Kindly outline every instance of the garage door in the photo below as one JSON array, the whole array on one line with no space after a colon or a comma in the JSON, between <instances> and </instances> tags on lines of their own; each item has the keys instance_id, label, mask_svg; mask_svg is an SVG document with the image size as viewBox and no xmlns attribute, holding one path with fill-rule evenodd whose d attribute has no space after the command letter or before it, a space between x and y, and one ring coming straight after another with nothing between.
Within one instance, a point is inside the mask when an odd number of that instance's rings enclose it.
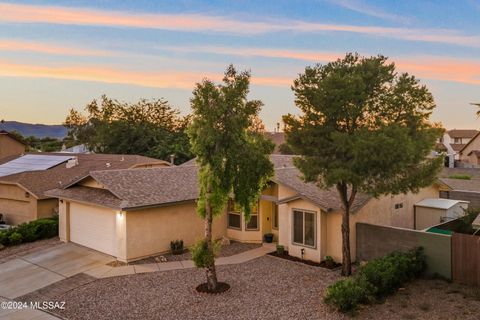
<instances>
[{"instance_id":1,"label":"garage door","mask_svg":"<svg viewBox=\"0 0 480 320\"><path fill-rule=\"evenodd\" d=\"M70 241L116 257L116 216L114 211L107 209L97 208L75 203L70 203Z\"/></svg>"}]
</instances>

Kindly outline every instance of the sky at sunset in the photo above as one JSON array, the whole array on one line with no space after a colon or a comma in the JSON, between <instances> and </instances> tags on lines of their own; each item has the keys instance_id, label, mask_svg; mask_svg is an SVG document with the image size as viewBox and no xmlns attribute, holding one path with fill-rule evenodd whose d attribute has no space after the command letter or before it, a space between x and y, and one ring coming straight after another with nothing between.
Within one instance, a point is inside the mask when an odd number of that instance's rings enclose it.
<instances>
[{"instance_id":1,"label":"sky at sunset","mask_svg":"<svg viewBox=\"0 0 480 320\"><path fill-rule=\"evenodd\" d=\"M252 73L251 98L261 99L265 104L261 116L271 131L284 113L297 113L290 84L306 66L335 60L351 50L366 55L384 54L396 63L398 71L412 73L428 86L435 98L438 106L432 120L441 121L446 128L478 128L480 123L470 102L480 102L480 0L449 1L419 0L389 1L353 0L197 1L192 0L150 1L75 1L0 1L0 119L35 123L58 124L64 120L69 108L82 108L90 101L104 94L119 100L133 102L141 98L164 98L184 113L189 113L189 99L195 83L206 77L218 81L228 64L232 63L239 69L250 69Z\"/></svg>"}]
</instances>

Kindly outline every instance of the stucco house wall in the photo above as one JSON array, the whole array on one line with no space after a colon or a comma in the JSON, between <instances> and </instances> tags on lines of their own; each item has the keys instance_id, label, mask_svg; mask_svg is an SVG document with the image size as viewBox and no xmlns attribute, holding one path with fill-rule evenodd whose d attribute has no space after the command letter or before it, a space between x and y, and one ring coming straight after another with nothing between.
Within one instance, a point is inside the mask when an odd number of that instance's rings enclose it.
<instances>
[{"instance_id":1,"label":"stucco house wall","mask_svg":"<svg viewBox=\"0 0 480 320\"><path fill-rule=\"evenodd\" d=\"M7 224L15 225L26 222L36 218L37 206L37 199L28 193L22 188L16 185L10 184L0 184L0 213L2 213Z\"/></svg>"},{"instance_id":2,"label":"stucco house wall","mask_svg":"<svg viewBox=\"0 0 480 320\"><path fill-rule=\"evenodd\" d=\"M25 145L11 138L7 135L5 134L1 134L0 137L0 159L9 156L19 155L25 152Z\"/></svg>"},{"instance_id":3,"label":"stucco house wall","mask_svg":"<svg viewBox=\"0 0 480 320\"><path fill-rule=\"evenodd\" d=\"M463 163L469 164L473 166L475 166L479 165L478 161L478 157L475 153L469 154L473 151L476 150L480 150L480 135L476 135L461 151L460 154L460 161Z\"/></svg>"}]
</instances>

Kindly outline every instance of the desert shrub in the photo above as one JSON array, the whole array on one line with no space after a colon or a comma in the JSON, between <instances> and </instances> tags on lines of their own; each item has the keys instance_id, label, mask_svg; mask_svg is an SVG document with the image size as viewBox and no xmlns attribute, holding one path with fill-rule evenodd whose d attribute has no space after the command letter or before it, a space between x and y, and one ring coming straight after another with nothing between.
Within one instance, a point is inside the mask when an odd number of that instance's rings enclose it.
<instances>
[{"instance_id":1,"label":"desert shrub","mask_svg":"<svg viewBox=\"0 0 480 320\"><path fill-rule=\"evenodd\" d=\"M32 242L41 239L45 239L54 237L58 235L58 218L46 218L36 220L26 223L21 224L6 231L0 232L0 244L5 245L12 245L19 244L19 242L15 240L19 237L16 234L13 238L13 242L11 239L12 234L17 233L22 237L20 242Z\"/></svg>"},{"instance_id":2,"label":"desert shrub","mask_svg":"<svg viewBox=\"0 0 480 320\"><path fill-rule=\"evenodd\" d=\"M183 253L184 247L184 245L183 240L173 240L175 241L171 241L170 244L171 252L175 254L176 253Z\"/></svg>"},{"instance_id":3,"label":"desert shrub","mask_svg":"<svg viewBox=\"0 0 480 320\"><path fill-rule=\"evenodd\" d=\"M370 294L370 291L368 285L356 279L352 278L346 278L338 281L332 285L327 288L324 300L328 305L334 305L339 311L344 312L350 312L356 310L359 304L367 302Z\"/></svg>"},{"instance_id":4,"label":"desert shrub","mask_svg":"<svg viewBox=\"0 0 480 320\"><path fill-rule=\"evenodd\" d=\"M21 234L17 232L12 232L14 233L11 233L8 239L10 245L14 245L22 243L22 236Z\"/></svg>"},{"instance_id":5,"label":"desert shrub","mask_svg":"<svg viewBox=\"0 0 480 320\"><path fill-rule=\"evenodd\" d=\"M453 175L450 175L449 178L454 179L470 180L472 178L468 175L464 174L457 174Z\"/></svg>"},{"instance_id":6,"label":"desert shrub","mask_svg":"<svg viewBox=\"0 0 480 320\"><path fill-rule=\"evenodd\" d=\"M425 270L426 266L425 256L422 248L417 248L406 252L395 252L380 258L375 259L369 262L358 271L353 277L339 281L327 288L324 298L326 303L334 306L342 312L354 311L360 303L367 303L374 300L377 300L395 292L402 284L418 276Z\"/></svg>"},{"instance_id":7,"label":"desert shrub","mask_svg":"<svg viewBox=\"0 0 480 320\"><path fill-rule=\"evenodd\" d=\"M192 259L196 267L201 268L211 266L214 262L215 257L220 249L220 242L214 242L212 251L209 252L207 242L204 240L200 240L193 245L191 249Z\"/></svg>"}]
</instances>

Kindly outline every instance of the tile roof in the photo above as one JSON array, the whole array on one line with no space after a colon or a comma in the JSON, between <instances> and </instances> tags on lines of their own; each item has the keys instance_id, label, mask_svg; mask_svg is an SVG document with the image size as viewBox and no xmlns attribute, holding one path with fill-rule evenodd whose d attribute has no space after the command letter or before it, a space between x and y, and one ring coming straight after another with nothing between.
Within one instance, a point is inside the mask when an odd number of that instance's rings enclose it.
<instances>
[{"instance_id":1,"label":"tile roof","mask_svg":"<svg viewBox=\"0 0 480 320\"><path fill-rule=\"evenodd\" d=\"M472 129L451 129L453 130L448 130L447 133L451 138L473 138L479 131Z\"/></svg>"},{"instance_id":2,"label":"tile roof","mask_svg":"<svg viewBox=\"0 0 480 320\"><path fill-rule=\"evenodd\" d=\"M39 199L50 198L44 194L45 191L68 185L72 182L88 175L91 171L100 170L127 169L141 164L166 163L164 161L147 157L135 155L99 154L67 154L77 157L79 164L68 169L64 163L47 170L35 171L31 171L14 174L7 176L0 177L0 183L13 184L18 184L30 192ZM33 154L54 155L66 155L61 153L35 153ZM12 160L17 157L9 158Z\"/></svg>"},{"instance_id":3,"label":"tile roof","mask_svg":"<svg viewBox=\"0 0 480 320\"><path fill-rule=\"evenodd\" d=\"M279 146L285 143L285 133L283 132L266 132L265 131L264 136L272 141L275 145L274 154L280 154Z\"/></svg>"},{"instance_id":4,"label":"tile roof","mask_svg":"<svg viewBox=\"0 0 480 320\"><path fill-rule=\"evenodd\" d=\"M275 170L274 182L284 185L298 192L299 196L308 200L309 200L317 205L322 209L326 211L335 211L342 210L341 201L337 191L334 187L326 190L321 190L313 183L307 183L302 180L299 170L293 167L289 168L280 168ZM362 208L372 197L361 193L357 193L355 200L350 211L355 212Z\"/></svg>"},{"instance_id":5,"label":"tile roof","mask_svg":"<svg viewBox=\"0 0 480 320\"><path fill-rule=\"evenodd\" d=\"M20 143L25 146L27 146L27 144L16 136L5 130L0 130L0 135L3 136L7 136L12 139L19 143Z\"/></svg>"},{"instance_id":6,"label":"tile roof","mask_svg":"<svg viewBox=\"0 0 480 320\"><path fill-rule=\"evenodd\" d=\"M440 181L455 191L461 191L476 192L480 193L480 179L473 179L469 180L463 179L441 178L439 178Z\"/></svg>"}]
</instances>

